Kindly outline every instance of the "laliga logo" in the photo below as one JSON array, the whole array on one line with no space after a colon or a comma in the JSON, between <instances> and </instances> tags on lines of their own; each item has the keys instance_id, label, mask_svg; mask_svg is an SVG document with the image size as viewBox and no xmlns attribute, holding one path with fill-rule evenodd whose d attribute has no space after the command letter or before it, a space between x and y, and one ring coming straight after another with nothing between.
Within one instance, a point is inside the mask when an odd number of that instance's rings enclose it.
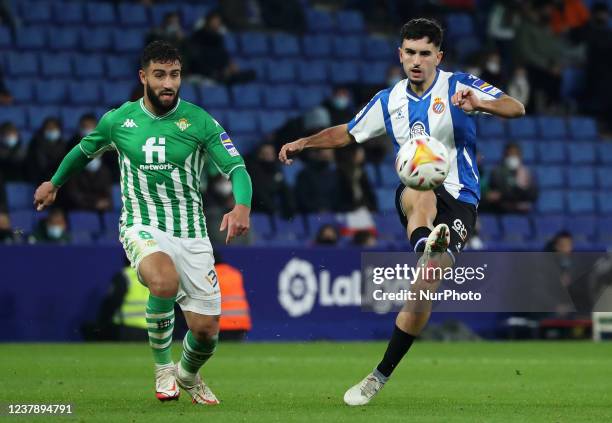
<instances>
[{"instance_id":1,"label":"laliga logo","mask_svg":"<svg viewBox=\"0 0 612 423\"><path fill-rule=\"evenodd\" d=\"M298 317L310 313L317 298L320 306L357 306L361 304L361 275L359 270L354 270L350 276L338 276L332 281L329 271L322 269L317 277L312 264L308 261L297 258L293 258L288 262L280 273L278 281L278 301L291 317Z\"/></svg>"}]
</instances>

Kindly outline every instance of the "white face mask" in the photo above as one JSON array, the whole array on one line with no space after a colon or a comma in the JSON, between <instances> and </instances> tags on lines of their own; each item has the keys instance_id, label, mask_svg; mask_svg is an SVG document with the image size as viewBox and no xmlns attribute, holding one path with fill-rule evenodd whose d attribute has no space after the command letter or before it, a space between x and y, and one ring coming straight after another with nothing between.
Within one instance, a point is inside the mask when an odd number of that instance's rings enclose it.
<instances>
[{"instance_id":1,"label":"white face mask","mask_svg":"<svg viewBox=\"0 0 612 423\"><path fill-rule=\"evenodd\" d=\"M222 179L224 180L219 180L214 186L214 190L219 194L222 196L226 196L232 193L232 185L230 181L228 180Z\"/></svg>"},{"instance_id":2,"label":"white face mask","mask_svg":"<svg viewBox=\"0 0 612 423\"><path fill-rule=\"evenodd\" d=\"M494 60L489 60L486 64L486 69L491 73L496 74L500 72L500 63Z\"/></svg>"},{"instance_id":3,"label":"white face mask","mask_svg":"<svg viewBox=\"0 0 612 423\"><path fill-rule=\"evenodd\" d=\"M4 142L9 148L13 148L18 142L19 139L18 138L17 134L13 134L9 135L4 138Z\"/></svg>"},{"instance_id":4,"label":"white face mask","mask_svg":"<svg viewBox=\"0 0 612 423\"><path fill-rule=\"evenodd\" d=\"M61 133L59 130L55 129L53 130L51 130L45 131L45 139L48 141L53 142L57 141L61 137Z\"/></svg>"},{"instance_id":5,"label":"white face mask","mask_svg":"<svg viewBox=\"0 0 612 423\"><path fill-rule=\"evenodd\" d=\"M47 233L49 237L53 239L60 239L64 232L64 228L62 226L56 225L49 225L47 228Z\"/></svg>"},{"instance_id":6,"label":"white face mask","mask_svg":"<svg viewBox=\"0 0 612 423\"><path fill-rule=\"evenodd\" d=\"M81 137L85 137L92 133L93 132L93 128L82 128L81 127L80 132Z\"/></svg>"},{"instance_id":7,"label":"white face mask","mask_svg":"<svg viewBox=\"0 0 612 423\"><path fill-rule=\"evenodd\" d=\"M90 172L95 172L100 169L102 163L100 158L95 158L89 162L86 166L86 169Z\"/></svg>"},{"instance_id":8,"label":"white face mask","mask_svg":"<svg viewBox=\"0 0 612 423\"><path fill-rule=\"evenodd\" d=\"M515 156L510 156L505 159L505 166L512 170L516 170L521 165L521 161L519 157Z\"/></svg>"},{"instance_id":9,"label":"white face mask","mask_svg":"<svg viewBox=\"0 0 612 423\"><path fill-rule=\"evenodd\" d=\"M345 109L349 106L350 100L348 97L344 96L337 96L333 98L333 103L336 108L340 110L344 110Z\"/></svg>"}]
</instances>

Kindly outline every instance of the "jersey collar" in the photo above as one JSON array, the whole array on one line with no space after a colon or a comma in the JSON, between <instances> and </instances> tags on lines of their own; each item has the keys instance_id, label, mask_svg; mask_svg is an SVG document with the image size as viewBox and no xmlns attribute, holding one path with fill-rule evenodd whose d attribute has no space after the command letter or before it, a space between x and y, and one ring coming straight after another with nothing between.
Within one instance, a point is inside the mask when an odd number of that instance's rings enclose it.
<instances>
[{"instance_id":1,"label":"jersey collar","mask_svg":"<svg viewBox=\"0 0 612 423\"><path fill-rule=\"evenodd\" d=\"M177 103L175 107L162 116L158 116L149 111L144 104L144 98L141 98L139 102L140 106L144 113L153 119L158 120L162 119L169 116L175 112L178 108L180 104L181 100L179 97Z\"/></svg>"},{"instance_id":2,"label":"jersey collar","mask_svg":"<svg viewBox=\"0 0 612 423\"><path fill-rule=\"evenodd\" d=\"M424 99L428 97L436 83L440 73L440 69L436 69L436 74L434 79L432 83L422 96L419 96L415 93L413 91L410 87L410 80L408 79L407 78L406 91L409 98L415 101L419 101Z\"/></svg>"}]
</instances>

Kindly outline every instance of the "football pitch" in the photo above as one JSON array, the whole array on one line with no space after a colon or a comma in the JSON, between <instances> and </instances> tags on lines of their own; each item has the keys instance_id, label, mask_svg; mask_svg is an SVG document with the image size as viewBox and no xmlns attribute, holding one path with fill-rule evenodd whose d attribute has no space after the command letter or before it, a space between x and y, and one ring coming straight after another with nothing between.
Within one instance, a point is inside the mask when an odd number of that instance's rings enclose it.
<instances>
[{"instance_id":1,"label":"football pitch","mask_svg":"<svg viewBox=\"0 0 612 423\"><path fill-rule=\"evenodd\" d=\"M220 343L216 354L205 367L204 376L222 403L215 407L193 406L183 391L179 402L161 403L154 398L151 354L146 344L0 344L0 377L3 392L0 401L4 409L0 419L6 421L157 422L199 421L208 422L358 422L395 421L418 422L598 422L612 421L612 343L595 344L588 342L523 342L433 343L417 342L385 388L367 407L351 408L343 404L342 397L346 389L367 374L377 362L385 347L384 343ZM6 403L33 404L73 404L73 416L6 416ZM174 355L178 357L180 346L177 342L173 348Z\"/></svg>"}]
</instances>

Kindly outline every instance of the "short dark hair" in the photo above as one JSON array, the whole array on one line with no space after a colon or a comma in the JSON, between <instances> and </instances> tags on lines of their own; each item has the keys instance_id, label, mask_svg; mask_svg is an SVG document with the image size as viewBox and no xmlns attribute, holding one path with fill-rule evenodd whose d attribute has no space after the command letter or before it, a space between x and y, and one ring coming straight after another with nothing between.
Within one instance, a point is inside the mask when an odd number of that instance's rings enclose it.
<instances>
[{"instance_id":1,"label":"short dark hair","mask_svg":"<svg viewBox=\"0 0 612 423\"><path fill-rule=\"evenodd\" d=\"M146 68L151 62L164 63L173 63L177 61L182 64L182 58L177 48L169 42L160 40L156 40L148 44L144 49L141 56L141 65L142 69Z\"/></svg>"},{"instance_id":2,"label":"short dark hair","mask_svg":"<svg viewBox=\"0 0 612 423\"><path fill-rule=\"evenodd\" d=\"M405 39L412 40L418 40L427 37L431 43L433 43L436 47L440 48L443 38L443 30L440 24L436 20L427 18L417 18L409 21L401 27L400 36L401 36L400 43Z\"/></svg>"}]
</instances>

